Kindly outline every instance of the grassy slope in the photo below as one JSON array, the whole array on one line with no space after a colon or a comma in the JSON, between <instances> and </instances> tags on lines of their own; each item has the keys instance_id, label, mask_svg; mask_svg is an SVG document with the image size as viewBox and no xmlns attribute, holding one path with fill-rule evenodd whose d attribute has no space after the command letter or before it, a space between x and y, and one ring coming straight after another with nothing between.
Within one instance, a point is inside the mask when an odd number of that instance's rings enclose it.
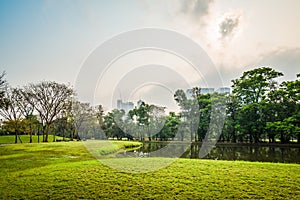
<instances>
[{"instance_id":1,"label":"grassy slope","mask_svg":"<svg viewBox=\"0 0 300 200\"><path fill-rule=\"evenodd\" d=\"M223 161L179 159L167 167L155 172L132 174L114 170L104 165L89 154L81 142L69 142L65 143L27 144L0 146L0 198L5 199L75 199L81 198L88 199L94 199L105 198L110 199L155 198L162 199L169 198L184 199L191 198L195 199L238 198L265 198L300 199L300 165L292 164L258 163L235 161ZM162 158L142 158L151 161L156 161ZM118 148L122 147L122 143L117 143ZM126 145L131 145L127 141Z\"/></svg>"}]
</instances>

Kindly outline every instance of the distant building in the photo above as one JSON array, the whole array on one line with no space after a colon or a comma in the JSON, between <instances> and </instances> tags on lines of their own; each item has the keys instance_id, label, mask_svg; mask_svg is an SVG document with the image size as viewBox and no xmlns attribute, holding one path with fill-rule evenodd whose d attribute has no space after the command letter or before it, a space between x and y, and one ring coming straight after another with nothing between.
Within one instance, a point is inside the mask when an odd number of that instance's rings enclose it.
<instances>
[{"instance_id":1,"label":"distant building","mask_svg":"<svg viewBox=\"0 0 300 200\"><path fill-rule=\"evenodd\" d=\"M221 93L230 93L231 91L232 90L228 87L220 87L222 88L218 88L216 91L215 88L201 88L200 93L201 94L213 94L214 92ZM193 89L187 89L186 92L186 96L188 99L192 99L193 97L193 93L194 93Z\"/></svg>"},{"instance_id":2,"label":"distant building","mask_svg":"<svg viewBox=\"0 0 300 200\"><path fill-rule=\"evenodd\" d=\"M137 106L138 108L142 105L143 101L142 100L138 100L137 102Z\"/></svg>"},{"instance_id":3,"label":"distant building","mask_svg":"<svg viewBox=\"0 0 300 200\"><path fill-rule=\"evenodd\" d=\"M218 89L217 88L216 92L221 93L230 93L231 91L232 90L228 87L222 87Z\"/></svg>"},{"instance_id":4,"label":"distant building","mask_svg":"<svg viewBox=\"0 0 300 200\"><path fill-rule=\"evenodd\" d=\"M192 99L193 95L193 89L187 89L186 91L186 95L187 99Z\"/></svg>"},{"instance_id":5,"label":"distant building","mask_svg":"<svg viewBox=\"0 0 300 200\"><path fill-rule=\"evenodd\" d=\"M200 93L201 94L210 94L214 93L214 88L201 88Z\"/></svg>"},{"instance_id":6,"label":"distant building","mask_svg":"<svg viewBox=\"0 0 300 200\"><path fill-rule=\"evenodd\" d=\"M214 93L215 89L214 91L214 88L200 88L200 94L210 94ZM187 89L186 91L186 95L187 99L191 99L193 98L194 90L192 89Z\"/></svg>"},{"instance_id":7,"label":"distant building","mask_svg":"<svg viewBox=\"0 0 300 200\"><path fill-rule=\"evenodd\" d=\"M120 110L124 110L125 112L126 113L127 113L134 108L134 103L132 102L123 102L123 101L119 99L118 101L117 99L117 109Z\"/></svg>"}]
</instances>

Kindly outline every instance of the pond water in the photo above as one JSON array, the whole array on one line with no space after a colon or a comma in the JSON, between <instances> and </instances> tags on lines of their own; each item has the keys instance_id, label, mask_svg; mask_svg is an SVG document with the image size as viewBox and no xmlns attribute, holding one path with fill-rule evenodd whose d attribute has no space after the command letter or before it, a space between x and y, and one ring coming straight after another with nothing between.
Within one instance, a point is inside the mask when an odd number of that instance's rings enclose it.
<instances>
[{"instance_id":1,"label":"pond water","mask_svg":"<svg viewBox=\"0 0 300 200\"><path fill-rule=\"evenodd\" d=\"M269 162L292 163L296 163L300 164L300 146L293 146L271 145L270 146L264 145L255 145L255 146L236 144L218 144L212 148L212 149L203 159L226 160L237 160L252 161ZM143 146L138 149L134 151L136 156L144 156L151 157L151 155L155 155L155 151L156 151L164 147L169 144L166 142L145 142ZM201 144L191 144L185 145L178 143L172 145L176 148L187 147L186 151L181 155L181 158L199 159L199 151L201 147ZM172 157L172 154L170 152L170 156L165 157Z\"/></svg>"}]
</instances>

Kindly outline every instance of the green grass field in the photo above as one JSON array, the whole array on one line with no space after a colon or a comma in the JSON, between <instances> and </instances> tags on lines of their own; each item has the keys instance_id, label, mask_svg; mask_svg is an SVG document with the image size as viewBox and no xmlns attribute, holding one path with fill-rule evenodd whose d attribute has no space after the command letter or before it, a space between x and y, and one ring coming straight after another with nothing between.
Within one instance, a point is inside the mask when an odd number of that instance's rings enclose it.
<instances>
[{"instance_id":1,"label":"green grass field","mask_svg":"<svg viewBox=\"0 0 300 200\"><path fill-rule=\"evenodd\" d=\"M6 136L0 136L0 144L14 144L15 142L15 136L13 135L8 135ZM18 143L21 143L22 140L22 143L29 143L30 141L30 136L28 135L20 135L21 141L18 137ZM32 138L32 142L34 143L38 143L38 137L37 135L33 135ZM48 137L48 141L51 142L53 142L53 135L49 135ZM55 139L58 140L63 140L63 137L57 136L55 136ZM39 137L40 142L42 142L43 138L43 137L41 134ZM66 141L70 140L68 139L70 138L65 138Z\"/></svg>"},{"instance_id":2,"label":"green grass field","mask_svg":"<svg viewBox=\"0 0 300 200\"><path fill-rule=\"evenodd\" d=\"M266 163L233 161L199 160L193 159L178 159L170 165L157 171L146 173L127 173L110 168L97 160L88 152L82 142L61 142L57 143L23 144L0 146L0 199L7 199L215 199L234 198L239 199L243 198L258 199L300 199L300 165L294 164ZM139 145L139 143L114 141L117 149ZM117 150L103 145L96 153L101 154L113 153ZM162 162L168 158L139 158L149 162ZM134 158L124 158L119 161L129 162Z\"/></svg>"}]
</instances>

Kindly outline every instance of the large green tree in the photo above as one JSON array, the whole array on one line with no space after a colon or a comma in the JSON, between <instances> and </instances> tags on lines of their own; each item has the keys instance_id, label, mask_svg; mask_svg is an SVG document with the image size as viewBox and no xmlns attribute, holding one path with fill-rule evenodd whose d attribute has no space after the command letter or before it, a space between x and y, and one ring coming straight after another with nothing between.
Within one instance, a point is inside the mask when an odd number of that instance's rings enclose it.
<instances>
[{"instance_id":1,"label":"large green tree","mask_svg":"<svg viewBox=\"0 0 300 200\"><path fill-rule=\"evenodd\" d=\"M160 131L163 127L165 122L165 118L164 113L165 108L143 102L139 106L130 111L129 112L129 117L137 123L135 123L138 127L138 131L139 129L141 139L143 139L148 136L148 140L151 141L152 137L160 132ZM146 137L145 135L146 132Z\"/></svg>"},{"instance_id":2,"label":"large green tree","mask_svg":"<svg viewBox=\"0 0 300 200\"><path fill-rule=\"evenodd\" d=\"M187 97L184 91L180 89L175 92L174 97L175 100L179 106L181 110L181 116L182 124L181 129L185 131L185 130L190 133L188 134L184 133L184 137L190 140L191 141L196 141L197 133L199 125L199 119L200 115L199 110L199 103L197 99L198 92L198 88L194 88L193 90L193 94L191 98L187 98Z\"/></svg>"},{"instance_id":3,"label":"large green tree","mask_svg":"<svg viewBox=\"0 0 300 200\"><path fill-rule=\"evenodd\" d=\"M247 139L251 142L259 142L260 138L264 131L264 127L265 127L262 110L262 105L266 99L268 93L276 89L277 85L276 78L284 75L280 72L278 72L273 69L269 67L262 67L258 68L244 72L242 76L238 79L233 80L233 93L239 102L240 106L237 119L238 124L237 128L245 134L248 135Z\"/></svg>"},{"instance_id":4,"label":"large green tree","mask_svg":"<svg viewBox=\"0 0 300 200\"><path fill-rule=\"evenodd\" d=\"M174 112L170 112L168 116L166 116L166 120L164 125L160 132L156 135L161 140L168 140L169 138L173 138L175 137L179 127L180 123L180 115L179 115ZM179 139L182 140L183 140L183 135L181 135Z\"/></svg>"},{"instance_id":5,"label":"large green tree","mask_svg":"<svg viewBox=\"0 0 300 200\"><path fill-rule=\"evenodd\" d=\"M277 83L276 83L275 79L281 76L283 76L283 73L276 71L273 69L269 67L260 67L262 68L258 68L244 72L242 76L238 79L233 80L233 86L232 84L233 89L233 93L242 103L247 104L257 103L266 98L266 94L271 90L275 88Z\"/></svg>"},{"instance_id":6,"label":"large green tree","mask_svg":"<svg viewBox=\"0 0 300 200\"><path fill-rule=\"evenodd\" d=\"M300 142L300 131L299 133L300 125L300 93L300 85L299 74L297 80L291 81L287 81L283 82L277 90L271 91L268 95L268 104L269 110L265 111L267 122L266 130L268 131L269 138L272 137L272 141L274 141L275 136L278 135L282 143L290 142L289 141L291 137L297 137L298 142Z\"/></svg>"},{"instance_id":7,"label":"large green tree","mask_svg":"<svg viewBox=\"0 0 300 200\"><path fill-rule=\"evenodd\" d=\"M105 128L104 130L107 137L108 138L110 137L115 138L115 137L119 140L126 136L125 134L120 127L122 126L121 124L125 115L125 113L123 110L119 110L115 109L109 112L104 116L104 120Z\"/></svg>"}]
</instances>

